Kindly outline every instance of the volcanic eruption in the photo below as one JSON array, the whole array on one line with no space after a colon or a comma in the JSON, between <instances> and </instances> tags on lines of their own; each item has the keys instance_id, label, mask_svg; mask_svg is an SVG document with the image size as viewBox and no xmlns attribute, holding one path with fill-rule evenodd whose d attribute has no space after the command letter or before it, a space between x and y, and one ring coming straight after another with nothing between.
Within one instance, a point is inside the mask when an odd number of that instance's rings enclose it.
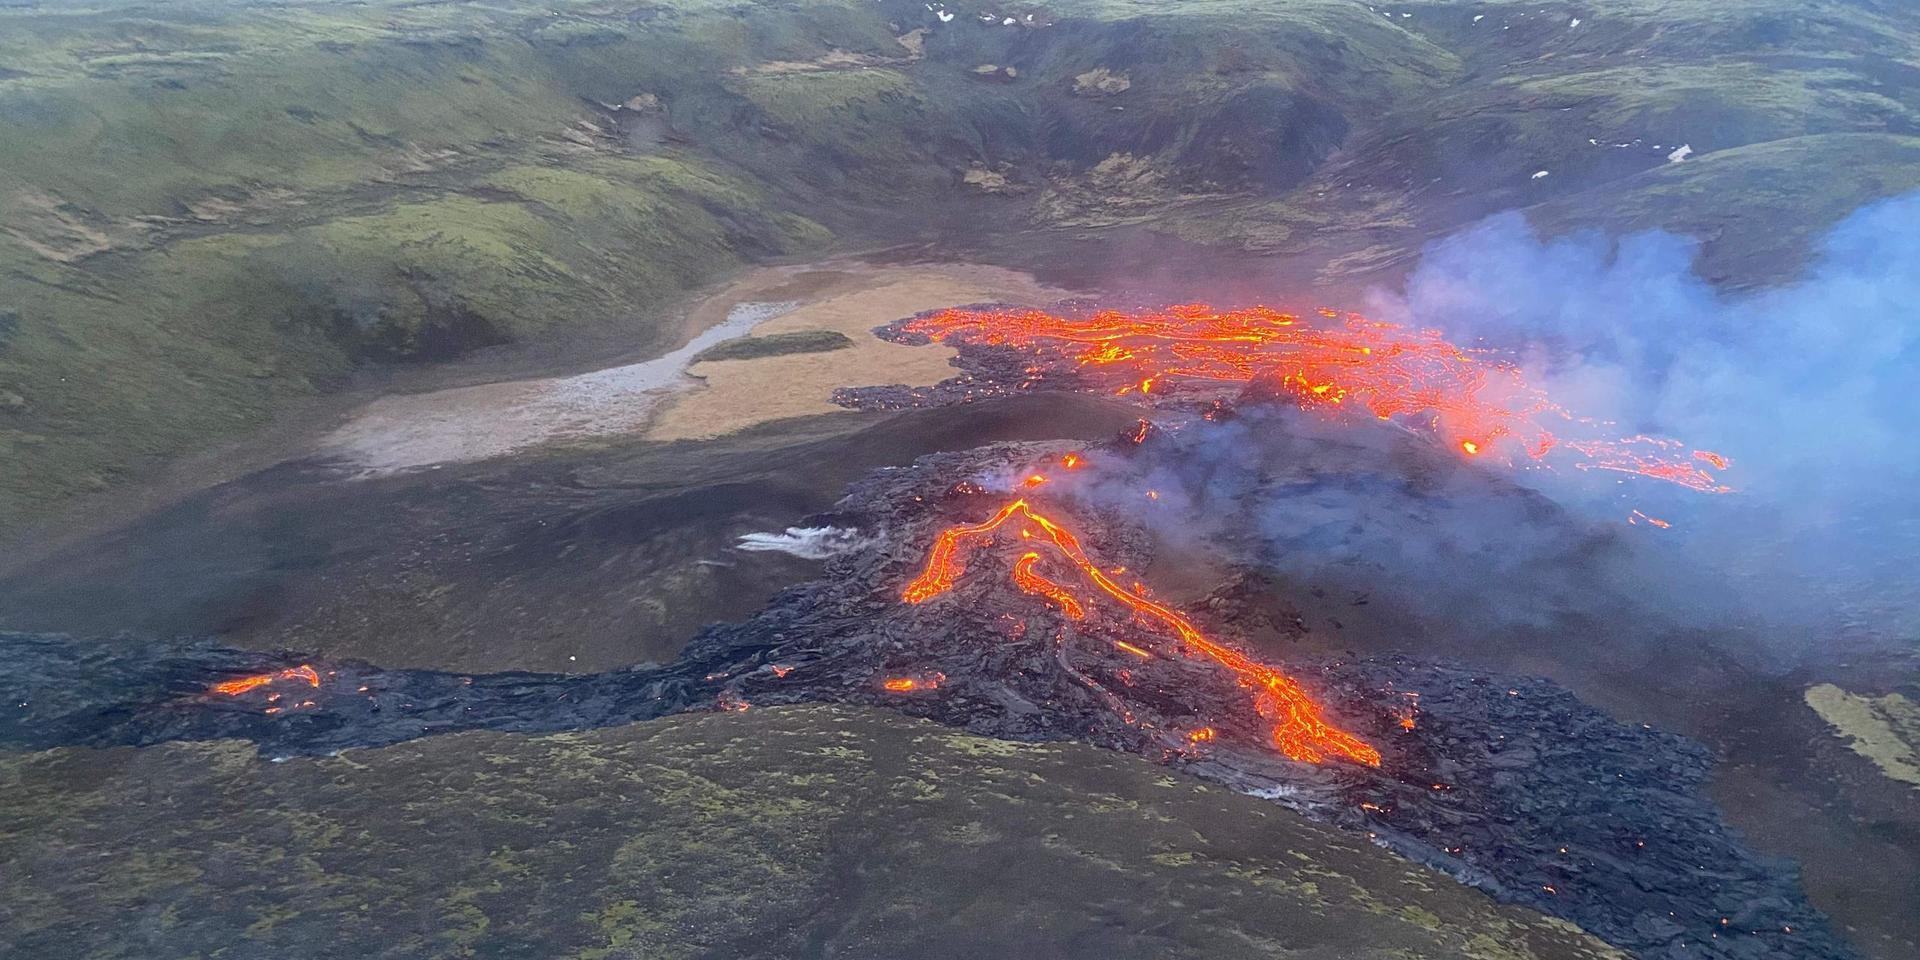
<instances>
[{"instance_id":1,"label":"volcanic eruption","mask_svg":"<svg viewBox=\"0 0 1920 960\"><path fill-rule=\"evenodd\" d=\"M1161 399L1180 392L1230 389L1279 396L1336 419L1369 418L1417 430L1465 456L1543 463L1563 457L1577 467L1645 476L1711 494L1731 491L1716 475L1730 466L1727 457L1665 437L1610 434L1609 424L1579 417L1530 384L1521 368L1493 351L1457 346L1437 331L1417 329L1324 309L1319 324L1261 305L1222 310L1200 302L1135 312L1107 309L1072 315L1022 308L992 306L952 308L922 314L881 329L881 336L903 342L939 341L962 347L965 374L927 392L878 387L840 392L842 402L852 406L890 407L966 400L1046 386Z\"/></svg>"},{"instance_id":2,"label":"volcanic eruption","mask_svg":"<svg viewBox=\"0 0 1920 960\"><path fill-rule=\"evenodd\" d=\"M1502 457L1535 464L1552 455L1717 493L1723 458L1646 438L1611 439L1527 389L1517 369L1425 334L1348 319L1318 333L1275 311L1183 307L1156 314L1097 313L1075 321L1036 311L947 310L888 327L889 337L953 337L963 375L929 392L874 387L844 395L859 406L960 402L1026 389L1076 389L1145 399L1157 409L1104 444L1005 443L929 456L867 475L807 527L843 530L860 547L828 554L821 577L779 593L752 619L702 630L674 662L588 675L509 673L468 676L197 645L103 654L79 642L0 636L0 686L31 710L0 719L0 743L99 745L246 737L274 757L378 745L459 729L550 731L619 724L687 710L748 710L825 701L880 706L992 736L1023 740L1081 740L1133 753L1344 826L1497 896L1566 917L1644 956L1834 956L1834 941L1788 875L1742 848L1700 792L1710 757L1699 745L1637 724L1621 724L1544 679L1489 675L1446 661L1289 654L1285 669L1260 659L1238 615L1178 609L1132 578L1162 547L1147 515L1171 515L1179 492L1139 483L1122 500L1096 495L1098 483L1131 483L1208 438L1257 436L1285 425L1238 409L1267 403L1389 429L1395 443L1420 450L1415 469ZM1319 441L1332 469L1385 475L1387 464L1351 462L1367 451ZM1228 464L1235 487L1269 482L1267 467ZM298 689L299 709L279 709L283 691Z\"/></svg>"}]
</instances>

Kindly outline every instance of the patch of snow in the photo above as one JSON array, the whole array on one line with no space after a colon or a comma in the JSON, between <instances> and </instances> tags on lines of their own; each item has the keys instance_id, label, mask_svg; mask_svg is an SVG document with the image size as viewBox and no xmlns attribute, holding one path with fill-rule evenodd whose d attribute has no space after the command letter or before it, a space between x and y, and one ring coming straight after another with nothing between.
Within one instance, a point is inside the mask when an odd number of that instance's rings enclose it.
<instances>
[{"instance_id":1,"label":"patch of snow","mask_svg":"<svg viewBox=\"0 0 1920 960\"><path fill-rule=\"evenodd\" d=\"M1483 14L1479 15L1475 15L1472 19L1472 23L1476 24L1482 20L1486 16Z\"/></svg>"},{"instance_id":2,"label":"patch of snow","mask_svg":"<svg viewBox=\"0 0 1920 960\"><path fill-rule=\"evenodd\" d=\"M1573 29L1578 27L1582 22L1581 18L1573 18L1568 25L1568 29Z\"/></svg>"},{"instance_id":3,"label":"patch of snow","mask_svg":"<svg viewBox=\"0 0 1920 960\"><path fill-rule=\"evenodd\" d=\"M1683 144L1683 145L1669 153L1667 157L1668 162L1673 163L1679 163L1688 159L1694 152L1689 144Z\"/></svg>"},{"instance_id":4,"label":"patch of snow","mask_svg":"<svg viewBox=\"0 0 1920 960\"><path fill-rule=\"evenodd\" d=\"M1535 180L1544 179L1550 175L1550 171L1546 170L1541 170L1533 173L1530 179Z\"/></svg>"},{"instance_id":5,"label":"patch of snow","mask_svg":"<svg viewBox=\"0 0 1920 960\"><path fill-rule=\"evenodd\" d=\"M827 527L789 527L782 533L750 533L740 537L736 549L753 552L781 552L806 559L821 560L865 546L868 541L854 528Z\"/></svg>"},{"instance_id":6,"label":"patch of snow","mask_svg":"<svg viewBox=\"0 0 1920 960\"><path fill-rule=\"evenodd\" d=\"M955 14L946 10L940 10L936 14L941 23L947 23L952 22L955 18Z\"/></svg>"}]
</instances>

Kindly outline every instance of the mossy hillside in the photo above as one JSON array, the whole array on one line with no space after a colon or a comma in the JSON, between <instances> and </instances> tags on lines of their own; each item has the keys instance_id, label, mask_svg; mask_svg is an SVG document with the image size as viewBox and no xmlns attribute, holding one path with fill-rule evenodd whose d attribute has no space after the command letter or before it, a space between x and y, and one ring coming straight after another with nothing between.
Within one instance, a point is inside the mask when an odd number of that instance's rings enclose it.
<instances>
[{"instance_id":1,"label":"mossy hillside","mask_svg":"<svg viewBox=\"0 0 1920 960\"><path fill-rule=\"evenodd\" d=\"M306 195L387 180L422 158L450 150L472 152L491 139L545 130L580 107L563 88L545 82L524 45L470 42L451 36L408 42L361 16L331 16L315 4L277 15L203 8L207 23L192 26L132 17L7 16L0 61L29 75L0 84L0 116L10 135L0 140L0 195L24 191L50 193L107 218L183 214L185 205L211 193L253 194L288 188ZM148 65L135 72L99 67L99 51L137 50ZM68 63L48 64L54 51L67 54Z\"/></svg>"},{"instance_id":2,"label":"mossy hillside","mask_svg":"<svg viewBox=\"0 0 1920 960\"><path fill-rule=\"evenodd\" d=\"M1082 745L1029 745L982 739L880 712L815 706L684 717L610 730L539 737L469 733L327 758L265 764L242 744L177 744L142 750L65 750L0 757L0 848L12 868L0 878L10 908L0 950L47 959L192 956L212 946L249 954L620 958L840 956L1283 957L1341 956L1585 960L1620 956L1567 924L1511 907L1270 803L1201 785L1139 759Z\"/></svg>"},{"instance_id":3,"label":"mossy hillside","mask_svg":"<svg viewBox=\"0 0 1920 960\"><path fill-rule=\"evenodd\" d=\"M608 47L552 38L533 12L374 10L320 4L269 9L203 4L153 11L135 8L9 12L0 41L0 125L0 268L10 278L0 302L14 329L0 350L0 456L13 466L0 486L0 528L37 514L47 505L118 482L171 455L255 428L290 398L330 386L360 360L432 359L561 327L624 321L659 311L672 297L753 257L779 255L828 243L824 230L769 199L762 184L681 149L639 155L623 150L607 120L565 78ZM681 17L707 5L677 3L655 19L653 42L667 51L717 43L686 61L649 56L627 37L625 59L689 83L682 62L719 66L754 53L754 42L727 48L724 31L682 30ZM102 51L135 51L141 67L101 66ZM630 341L644 349L663 329L642 323ZM616 79L607 94L615 102L642 89Z\"/></svg>"},{"instance_id":4,"label":"mossy hillside","mask_svg":"<svg viewBox=\"0 0 1920 960\"><path fill-rule=\"evenodd\" d=\"M1904 145L1920 131L1920 68L1909 39L1920 31L1920 7L1849 2L1724 4L1679 0L1640 0L1608 5L1435 2L1394 5L1392 25L1454 53L1462 67L1458 79L1420 99L1384 102L1382 115L1362 125L1299 187L1279 197L1178 197L1153 227L1191 241L1318 259L1327 282L1388 281L1411 264L1424 242L1492 211L1520 208L1551 230L1624 223L1702 236L1704 269L1719 282L1751 286L1791 279L1813 238L1857 205L1911 188L1916 157ZM1068 208L1083 223L1098 203ZM1669 158L1683 144L1693 152L1682 162ZM1771 225L1756 232L1740 225L1763 220Z\"/></svg>"},{"instance_id":5,"label":"mossy hillside","mask_svg":"<svg viewBox=\"0 0 1920 960\"><path fill-rule=\"evenodd\" d=\"M824 241L823 231L798 217L770 209L745 184L679 159L615 157L583 160L574 167L514 165L487 175L484 196L460 192L422 192L285 230L211 232L76 266L12 252L13 275L38 281L10 284L6 304L20 318L0 355L0 381L21 406L0 412L0 460L34 467L10 472L0 487L0 521L23 517L52 502L112 484L160 458L253 428L291 397L327 388L363 359L434 359L568 325L609 324L644 315L753 254L772 255ZM631 341L642 348L666 333L659 327L639 326Z\"/></svg>"},{"instance_id":6,"label":"mossy hillside","mask_svg":"<svg viewBox=\"0 0 1920 960\"><path fill-rule=\"evenodd\" d=\"M1725 289L1788 283L1798 276L1814 241L1830 226L1864 204L1883 197L1920 190L1920 136L1850 133L1802 136L1735 147L1680 164L1663 164L1622 181L1616 190L1605 195L1581 194L1535 206L1529 213L1536 226L1553 233L1599 228L1616 234L1663 228L1703 241L1696 270Z\"/></svg>"}]
</instances>

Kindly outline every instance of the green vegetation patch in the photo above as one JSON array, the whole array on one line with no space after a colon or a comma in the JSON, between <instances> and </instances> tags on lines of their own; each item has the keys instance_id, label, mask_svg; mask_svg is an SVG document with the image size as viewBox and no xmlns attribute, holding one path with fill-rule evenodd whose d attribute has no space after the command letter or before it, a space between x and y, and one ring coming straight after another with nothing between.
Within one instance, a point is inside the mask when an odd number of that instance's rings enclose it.
<instances>
[{"instance_id":1,"label":"green vegetation patch","mask_svg":"<svg viewBox=\"0 0 1920 960\"><path fill-rule=\"evenodd\" d=\"M1920 787L1920 705L1897 692L1878 697L1852 693L1832 684L1819 684L1808 689L1804 696L1806 702L1854 752L1871 761L1889 778Z\"/></svg>"},{"instance_id":2,"label":"green vegetation patch","mask_svg":"<svg viewBox=\"0 0 1920 960\"><path fill-rule=\"evenodd\" d=\"M693 362L752 359L792 354L825 352L853 347L852 339L837 331L814 330L774 334L761 337L742 337L723 342L701 352L693 358Z\"/></svg>"}]
</instances>

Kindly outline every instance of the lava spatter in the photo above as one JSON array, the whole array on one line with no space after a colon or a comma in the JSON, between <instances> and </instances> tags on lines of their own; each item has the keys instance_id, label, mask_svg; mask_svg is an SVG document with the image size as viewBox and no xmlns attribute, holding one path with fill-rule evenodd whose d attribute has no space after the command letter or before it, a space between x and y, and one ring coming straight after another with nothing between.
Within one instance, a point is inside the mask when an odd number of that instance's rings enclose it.
<instances>
[{"instance_id":1,"label":"lava spatter","mask_svg":"<svg viewBox=\"0 0 1920 960\"><path fill-rule=\"evenodd\" d=\"M953 526L940 532L929 549L925 569L902 590L903 602L921 604L950 590L966 568L965 550L991 542L1009 521L1019 517L1021 540L1049 545L1101 593L1121 604L1133 619L1154 624L1186 648L1235 673L1242 686L1254 689L1256 711L1272 723L1271 737L1276 748L1292 759L1315 763L1338 757L1373 767L1381 764L1380 752L1359 738L1324 721L1320 708L1294 678L1205 637L1185 616L1115 582L1090 559L1076 537L1059 523L1036 512L1026 499L1013 500L983 522ZM1012 580L1025 592L1042 596L1058 605L1070 620L1086 618L1086 605L1066 587L1035 572L1041 553L1029 550L1021 554L1012 567ZM1132 644L1124 645L1137 654L1147 652Z\"/></svg>"}]
</instances>

